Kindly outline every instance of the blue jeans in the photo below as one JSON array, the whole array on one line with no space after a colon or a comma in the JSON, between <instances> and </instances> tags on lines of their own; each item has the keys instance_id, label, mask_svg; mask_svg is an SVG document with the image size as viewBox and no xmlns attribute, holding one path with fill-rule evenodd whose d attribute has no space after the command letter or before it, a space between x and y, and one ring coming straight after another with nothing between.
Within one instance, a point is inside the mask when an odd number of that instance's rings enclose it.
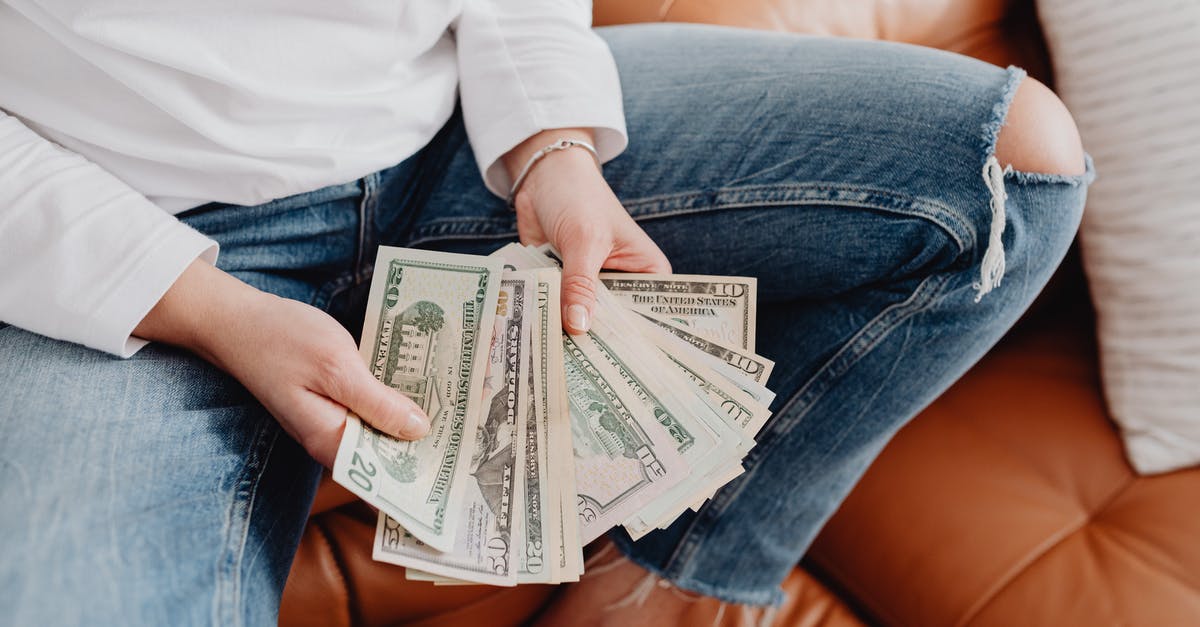
<instances>
[{"instance_id":1,"label":"blue jeans","mask_svg":"<svg viewBox=\"0 0 1200 627\"><path fill-rule=\"evenodd\" d=\"M1091 173L1077 177L1014 173L1007 176L1006 276L1002 285L977 303L975 287L991 221L990 194L980 174L1020 74L944 52L899 45L663 25L602 29L620 65L631 144L626 152L605 167L605 176L630 212L682 272L757 276L761 293L758 347L778 364L769 385L779 393L774 412L746 461L747 471L699 511L635 543L618 531L615 540L632 559L683 587L737 603L768 604L778 600L780 582L891 435L980 358L1028 306L1062 258L1075 233ZM0 614L20 624L272 624L320 470L237 382L183 350L153 344L128 361L0 325ZM382 243L483 254L515 239L514 216L481 183L460 119L456 115L423 151L389 169L339 185L253 207L207 205L181 217L221 243L220 267L262 289L325 309L358 333L375 248Z\"/></svg>"}]
</instances>

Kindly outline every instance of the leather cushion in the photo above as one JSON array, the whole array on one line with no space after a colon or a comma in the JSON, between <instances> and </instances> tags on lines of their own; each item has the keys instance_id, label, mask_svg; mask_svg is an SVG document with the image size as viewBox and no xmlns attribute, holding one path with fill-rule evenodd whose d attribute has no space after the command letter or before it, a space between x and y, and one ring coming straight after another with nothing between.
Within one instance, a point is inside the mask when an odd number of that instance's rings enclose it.
<instances>
[{"instance_id":1,"label":"leather cushion","mask_svg":"<svg viewBox=\"0 0 1200 627\"><path fill-rule=\"evenodd\" d=\"M1095 348L1088 313L1058 308L1032 327L1012 335L894 439L818 538L807 561L879 621L891 625L1185 625L1200 617L1200 479L1200 468L1152 478L1139 478L1127 464L1116 433L1103 408Z\"/></svg>"},{"instance_id":2,"label":"leather cushion","mask_svg":"<svg viewBox=\"0 0 1200 627\"><path fill-rule=\"evenodd\" d=\"M369 554L375 527L375 512L358 501L314 515L305 531L292 573L286 586L279 624L289 627L322 627L396 625L443 627L486 625L493 627L524 625L544 608L557 591L555 587L536 585L502 588L484 586L438 587L428 583L405 580L403 568L372 561ZM775 615L779 624L819 627L862 627L858 618L834 593L802 568L796 568L783 585L788 599ZM735 607L724 614L724 620L713 627L741 625L743 616ZM712 616L714 600L704 599L696 609L699 615ZM326 495L342 490L324 476L320 492Z\"/></svg>"},{"instance_id":3,"label":"leather cushion","mask_svg":"<svg viewBox=\"0 0 1200 627\"><path fill-rule=\"evenodd\" d=\"M955 51L1000 65L1016 64L1026 68L1032 76L1042 79L1049 77L1045 48L1032 3L1026 0L642 0L597 0L594 4L594 24L605 25L657 21L706 23L809 34L898 41Z\"/></svg>"}]
</instances>

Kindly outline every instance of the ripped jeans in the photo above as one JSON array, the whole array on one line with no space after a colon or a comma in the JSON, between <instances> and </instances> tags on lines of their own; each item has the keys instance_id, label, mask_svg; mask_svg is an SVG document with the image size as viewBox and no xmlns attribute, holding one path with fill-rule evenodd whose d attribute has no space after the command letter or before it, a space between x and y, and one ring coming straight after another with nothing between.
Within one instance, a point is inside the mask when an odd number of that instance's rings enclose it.
<instances>
[{"instance_id":1,"label":"ripped jeans","mask_svg":"<svg viewBox=\"0 0 1200 627\"><path fill-rule=\"evenodd\" d=\"M1065 254L1077 227L1091 173L1076 177L1007 173L986 167L1020 73L950 54L911 46L678 25L600 28L616 57L623 83L630 146L603 169L616 194L680 272L756 276L760 287L758 350L778 363L769 384L779 396L741 475L699 510L636 542L615 531L614 540L631 559L682 588L737 603L765 605L779 601L781 582L890 436L985 354L1029 305ZM156 344L125 361L0 325L0 614L19 624L272 624L320 470L238 383L192 355ZM206 205L181 217L222 244L219 266L257 287L324 308L357 333L376 245L386 244L485 254L516 238L514 216L482 183L458 115L422 151L392 168L346 183L252 207ZM1000 245L1008 270L991 292L983 257ZM990 244L994 218L1003 215L1001 239Z\"/></svg>"}]
</instances>

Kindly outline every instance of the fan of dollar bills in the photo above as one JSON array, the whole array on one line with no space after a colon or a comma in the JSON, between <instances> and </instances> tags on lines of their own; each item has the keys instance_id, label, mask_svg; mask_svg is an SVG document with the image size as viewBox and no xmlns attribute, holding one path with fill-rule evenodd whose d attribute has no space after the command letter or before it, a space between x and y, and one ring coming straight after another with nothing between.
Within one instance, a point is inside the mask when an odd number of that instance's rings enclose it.
<instances>
[{"instance_id":1,"label":"fan of dollar bills","mask_svg":"<svg viewBox=\"0 0 1200 627\"><path fill-rule=\"evenodd\" d=\"M666 526L689 508L696 509L743 470L741 462L768 416L773 394L764 386L774 363L754 353L756 285L754 278L604 273L590 332L580 337L563 334L560 319L560 265L553 249L509 245L488 257L382 247L375 267L360 350L375 377L418 402L433 421L427 437L410 443L381 434L351 415L336 458L333 479L379 509L373 558L407 567L407 577L442 584L480 583L505 586L576 581L583 571L582 547L618 524L636 538Z\"/></svg>"}]
</instances>

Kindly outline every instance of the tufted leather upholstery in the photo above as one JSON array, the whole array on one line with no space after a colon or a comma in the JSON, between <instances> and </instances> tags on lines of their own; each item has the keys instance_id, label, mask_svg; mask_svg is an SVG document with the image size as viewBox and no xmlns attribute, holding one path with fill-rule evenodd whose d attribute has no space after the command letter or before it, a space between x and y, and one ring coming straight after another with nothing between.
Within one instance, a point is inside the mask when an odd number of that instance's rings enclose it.
<instances>
[{"instance_id":1,"label":"tufted leather upholstery","mask_svg":"<svg viewBox=\"0 0 1200 627\"><path fill-rule=\"evenodd\" d=\"M1093 332L1085 297L1051 303L1021 327L895 438L823 532L806 563L849 596L865 615L887 625L1200 625L1200 620L1200 468L1154 477L1137 477L1125 461L1121 443L1103 410Z\"/></svg>"},{"instance_id":2,"label":"tufted leather upholstery","mask_svg":"<svg viewBox=\"0 0 1200 627\"><path fill-rule=\"evenodd\" d=\"M874 623L890 625L1198 625L1200 614L1200 468L1152 478L1136 478L1124 460L1118 438L1103 409L1089 307L1077 266L1071 266L1031 316L961 381L896 437L821 535L806 560L784 584L790 600L777 616L775 625L836 627ZM371 561L374 512L329 481L322 487L284 593L282 625L519 625L535 615L555 595L553 587L440 587L404 580L403 569ZM954 50L1000 64L1017 63L1045 80L1048 66L1030 0L595 0L597 25L660 20L703 22L776 30L904 41ZM737 624L732 613L721 624Z\"/></svg>"}]
</instances>

